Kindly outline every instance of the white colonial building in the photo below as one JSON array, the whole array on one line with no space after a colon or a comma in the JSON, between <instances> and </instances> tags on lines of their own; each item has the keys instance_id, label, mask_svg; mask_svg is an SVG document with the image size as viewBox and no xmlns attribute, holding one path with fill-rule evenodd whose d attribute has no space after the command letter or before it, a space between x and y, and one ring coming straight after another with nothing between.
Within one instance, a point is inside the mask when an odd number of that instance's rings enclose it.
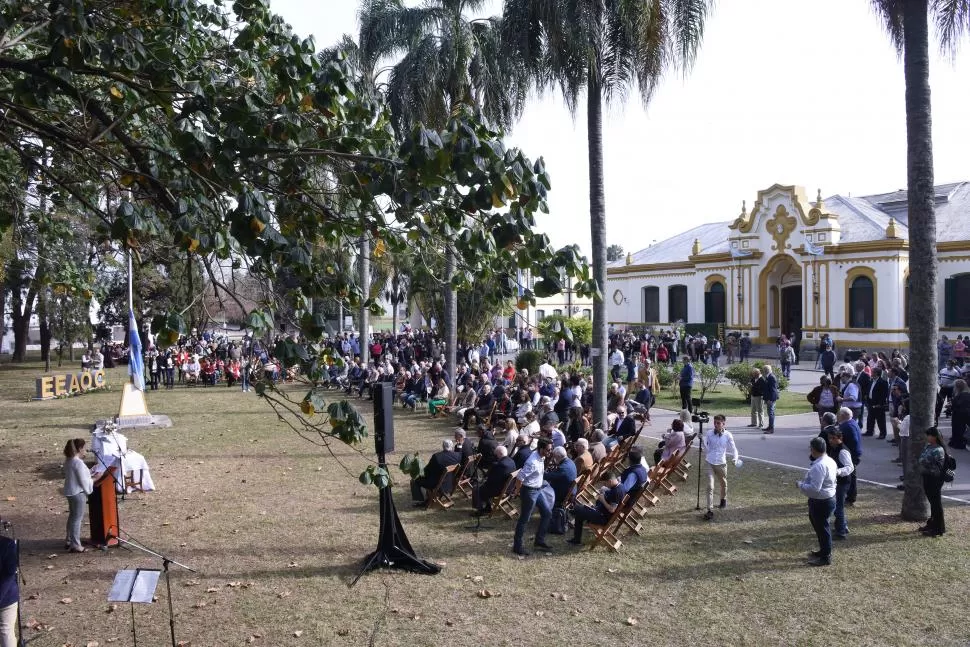
<instances>
[{"instance_id":1,"label":"white colonial building","mask_svg":"<svg viewBox=\"0 0 970 647\"><path fill-rule=\"evenodd\" d=\"M610 324L619 327L652 325L661 328L675 322L724 324L725 329L749 332L760 344L774 340L780 333L800 332L807 346L826 331L843 346L907 347L906 311L909 264L907 195L905 191L860 197L834 196L809 202L802 187L775 185L760 192L750 212L743 206L737 219L703 225L632 254L608 267L607 294ZM939 303L925 305L938 308L943 333L970 332L970 181L935 187L939 261Z\"/></svg>"}]
</instances>

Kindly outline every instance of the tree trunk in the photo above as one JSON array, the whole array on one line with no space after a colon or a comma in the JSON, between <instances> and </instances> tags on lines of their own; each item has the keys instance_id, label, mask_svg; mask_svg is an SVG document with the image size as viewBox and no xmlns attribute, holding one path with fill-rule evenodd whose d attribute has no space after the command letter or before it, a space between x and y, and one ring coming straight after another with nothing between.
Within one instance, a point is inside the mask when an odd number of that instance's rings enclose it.
<instances>
[{"instance_id":1,"label":"tree trunk","mask_svg":"<svg viewBox=\"0 0 970 647\"><path fill-rule=\"evenodd\" d=\"M603 172L602 125L602 94L597 71L590 71L587 87L588 106L587 111L590 212L593 274L600 296L594 300L591 355L594 383L594 395L593 416L594 424L600 424L605 430L607 417L607 378L608 338L606 298L606 211Z\"/></svg>"},{"instance_id":2,"label":"tree trunk","mask_svg":"<svg viewBox=\"0 0 970 647\"><path fill-rule=\"evenodd\" d=\"M45 366L44 371L49 373L51 364L50 352L51 340L51 332L48 314L48 293L47 289L42 287L38 299L38 313L39 335L41 358Z\"/></svg>"},{"instance_id":3,"label":"tree trunk","mask_svg":"<svg viewBox=\"0 0 970 647\"><path fill-rule=\"evenodd\" d=\"M446 251L446 257L444 303L444 314L443 318L446 368L448 377L447 382L450 388L454 387L453 380L456 373L457 359L457 295L452 283L456 268L455 251L450 247Z\"/></svg>"},{"instance_id":4,"label":"tree trunk","mask_svg":"<svg viewBox=\"0 0 970 647\"><path fill-rule=\"evenodd\" d=\"M370 250L368 234L364 229L360 239L360 263L359 267L360 273L359 280L362 292L359 316L359 335L361 364L365 366L369 360L368 326L369 320L369 312L366 303L370 294Z\"/></svg>"},{"instance_id":5,"label":"tree trunk","mask_svg":"<svg viewBox=\"0 0 970 647\"><path fill-rule=\"evenodd\" d=\"M929 517L928 502L923 491L917 461L925 443L925 432L933 423L938 371L936 347L936 338L938 334L936 221L934 209L934 189L929 72L928 15L927 0L908 0L903 3L904 64L907 129L907 163L910 279L912 293L922 295L919 300L910 300L909 312L910 370L910 455L904 458L908 464L901 514L905 520L922 521ZM918 307L930 303L934 307Z\"/></svg>"},{"instance_id":6,"label":"tree trunk","mask_svg":"<svg viewBox=\"0 0 970 647\"><path fill-rule=\"evenodd\" d=\"M32 286L28 291L26 299L20 296L19 288L15 287L13 291L12 305L13 309L11 316L14 335L14 349L11 361L15 363L22 363L26 361L27 347L29 335L29 325L36 295L36 290Z\"/></svg>"}]
</instances>

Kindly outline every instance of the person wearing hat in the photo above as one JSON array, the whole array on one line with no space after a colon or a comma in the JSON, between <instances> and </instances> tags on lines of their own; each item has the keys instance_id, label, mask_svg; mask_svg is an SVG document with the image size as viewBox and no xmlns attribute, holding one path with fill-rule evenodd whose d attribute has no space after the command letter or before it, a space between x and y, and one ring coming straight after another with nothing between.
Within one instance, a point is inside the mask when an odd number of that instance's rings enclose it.
<instances>
[{"instance_id":1,"label":"person wearing hat","mask_svg":"<svg viewBox=\"0 0 970 647\"><path fill-rule=\"evenodd\" d=\"M811 553L810 566L827 566L831 564L832 544L832 534L829 520L836 508L837 466L835 462L827 453L827 445L825 440L819 437L813 437L810 443L810 449L812 463L804 479L797 481L796 485L802 493L808 497L808 505L809 517L819 543L819 550Z\"/></svg>"}]
</instances>

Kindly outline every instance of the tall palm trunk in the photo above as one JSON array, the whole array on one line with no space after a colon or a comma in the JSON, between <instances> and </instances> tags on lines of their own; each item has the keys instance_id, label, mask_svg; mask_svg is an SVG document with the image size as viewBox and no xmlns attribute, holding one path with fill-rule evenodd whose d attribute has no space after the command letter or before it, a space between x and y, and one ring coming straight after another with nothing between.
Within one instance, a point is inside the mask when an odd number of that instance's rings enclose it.
<instances>
[{"instance_id":1,"label":"tall palm trunk","mask_svg":"<svg viewBox=\"0 0 970 647\"><path fill-rule=\"evenodd\" d=\"M905 520L924 520L929 516L928 502L924 494L917 464L917 460L925 442L925 430L932 425L937 385L937 356L935 344L938 331L937 292L936 220L934 209L934 185L929 74L928 13L927 0L908 0L903 3L904 63L907 130L907 160L910 249L909 253L911 290L922 297L918 302L933 305L919 308L911 299L909 311L911 442L908 467L901 513Z\"/></svg>"},{"instance_id":2,"label":"tall palm trunk","mask_svg":"<svg viewBox=\"0 0 970 647\"><path fill-rule=\"evenodd\" d=\"M600 295L593 303L592 360L594 384L593 420L606 428L607 404L607 364L608 340L606 296L606 212L603 172L602 123L602 93L597 71L593 70L589 75L587 89L587 124L590 196L590 220L592 251L593 273Z\"/></svg>"},{"instance_id":3,"label":"tall palm trunk","mask_svg":"<svg viewBox=\"0 0 970 647\"><path fill-rule=\"evenodd\" d=\"M370 264L369 260L370 252L368 234L365 228L361 236L359 245L360 261L359 269L360 273L359 279L362 292L359 313L359 336L361 364L365 367L369 359L368 326L369 312L366 303L370 295Z\"/></svg>"},{"instance_id":4,"label":"tall palm trunk","mask_svg":"<svg viewBox=\"0 0 970 647\"><path fill-rule=\"evenodd\" d=\"M456 374L457 358L457 295L452 283L456 268L456 261L454 249L450 245L446 251L446 260L445 279L447 283L445 287L444 298L444 312L443 321L445 337L445 355L446 367L449 378L449 387L454 388L453 379Z\"/></svg>"}]
</instances>

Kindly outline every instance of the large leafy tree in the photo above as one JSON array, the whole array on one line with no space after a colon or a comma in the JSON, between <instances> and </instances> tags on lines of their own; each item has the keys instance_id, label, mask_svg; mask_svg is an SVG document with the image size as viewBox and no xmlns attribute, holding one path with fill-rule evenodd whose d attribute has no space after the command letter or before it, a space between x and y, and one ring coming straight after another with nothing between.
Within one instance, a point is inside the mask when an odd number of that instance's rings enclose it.
<instances>
[{"instance_id":1,"label":"large leafy tree","mask_svg":"<svg viewBox=\"0 0 970 647\"><path fill-rule=\"evenodd\" d=\"M43 177L54 203L70 203L82 211L95 235L138 258L185 255L188 279L201 266L212 284L232 296L232 289L212 270L220 263L242 268L274 287L274 294L248 312L247 323L259 335L272 330L281 300L309 342L280 341L275 352L287 365L301 365L308 395L294 406L292 393L257 384L259 393L297 428L314 431L324 445L335 439L356 444L366 431L362 418L346 403L324 403L320 383L330 360L318 342L326 323L312 303L335 295L350 306L373 306L366 286L354 282L350 272L328 271L316 249L344 250L365 234L395 253L420 243L453 250L456 270L470 276L494 267L533 266L549 276L563 270L588 288L588 277L575 248L552 251L545 236L533 232L536 211L545 209L549 180L541 160L533 163L519 150L508 150L474 112L458 105L438 130L419 126L397 136L384 105L358 89L343 56L318 57L312 40L300 38L260 0L239 0L229 9L199 0L133 0L123 3L105 1L85 3L4 3L0 5L0 101L4 114L0 137L26 176ZM155 318L161 345L186 329L184 317L176 310ZM15 214L0 212L0 229L12 226ZM308 417L325 410L330 420L320 424ZM83 293L83 276L65 285ZM60 163L46 166L39 151Z\"/></svg>"},{"instance_id":2,"label":"large leafy tree","mask_svg":"<svg viewBox=\"0 0 970 647\"><path fill-rule=\"evenodd\" d=\"M558 88L573 115L578 111L582 94L586 99L590 210L593 276L599 289L599 297L594 300L593 327L594 420L602 424L606 419L606 398L608 337L606 304L603 296L606 286L607 236L602 137L603 101L621 100L631 88L637 91L644 103L648 102L664 74L673 69L688 69L694 61L712 0L505 0L503 16L506 51L527 68L532 81L540 89Z\"/></svg>"},{"instance_id":3,"label":"large leafy tree","mask_svg":"<svg viewBox=\"0 0 970 647\"><path fill-rule=\"evenodd\" d=\"M914 467L925 442L925 432L933 423L938 371L936 345L938 331L937 290L938 272L936 217L934 209L934 181L929 74L929 24L931 18L935 22L942 49L955 55L959 39L970 29L970 5L964 0L872 0L873 6L885 21L890 37L904 63L905 97L907 133L907 172L909 240L910 288L921 299L909 300L911 451L906 459ZM918 469L907 470L901 513L905 520L924 520L929 512Z\"/></svg>"},{"instance_id":4,"label":"large leafy tree","mask_svg":"<svg viewBox=\"0 0 970 647\"><path fill-rule=\"evenodd\" d=\"M399 132L406 132L420 122L440 129L460 105L468 105L481 112L491 124L506 129L520 115L524 100L524 76L501 51L501 22L498 18L476 19L473 14L484 8L484 0L430 0L417 7L408 7L403 0L365 0L360 11L360 30L356 58L372 71L377 61L400 56L400 60L393 65L386 87L386 94L395 125ZM445 290L443 322L447 363L450 374L454 375L458 334L458 301L455 288L463 282L451 246L445 242L445 266L442 278ZM450 227L456 236L471 223L457 221Z\"/></svg>"}]
</instances>

